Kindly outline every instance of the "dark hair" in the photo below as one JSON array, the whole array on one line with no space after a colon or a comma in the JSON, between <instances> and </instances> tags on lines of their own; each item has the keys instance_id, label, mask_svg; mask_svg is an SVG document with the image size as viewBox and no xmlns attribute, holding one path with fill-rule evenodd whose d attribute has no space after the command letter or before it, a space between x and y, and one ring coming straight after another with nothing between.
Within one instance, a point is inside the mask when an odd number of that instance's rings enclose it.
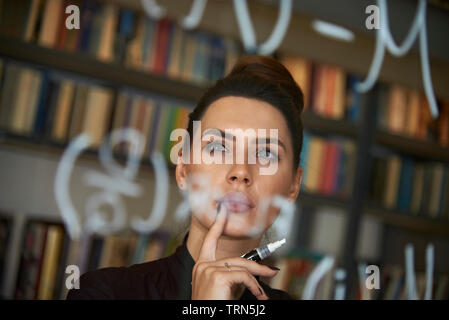
<instances>
[{"instance_id":1,"label":"dark hair","mask_svg":"<svg viewBox=\"0 0 449 320\"><path fill-rule=\"evenodd\" d=\"M300 88L286 67L276 60L268 57L260 56L246 56L239 59L229 74L223 78L216 81L203 95L197 104L194 110L189 114L189 118L187 130L193 140L193 121L200 120L208 108L212 103L220 98L228 96L237 96L257 99L268 103L279 110L283 115L287 123L291 135L293 154L293 168L295 171L299 163L303 140L303 128L301 118L301 113L303 109L303 94Z\"/></svg>"}]
</instances>

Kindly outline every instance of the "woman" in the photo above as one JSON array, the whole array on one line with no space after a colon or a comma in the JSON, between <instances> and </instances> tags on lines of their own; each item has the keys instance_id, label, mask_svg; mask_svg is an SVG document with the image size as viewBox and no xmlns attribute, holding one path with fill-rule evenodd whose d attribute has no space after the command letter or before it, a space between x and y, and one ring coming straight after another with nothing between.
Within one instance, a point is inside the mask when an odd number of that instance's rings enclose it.
<instances>
[{"instance_id":1,"label":"woman","mask_svg":"<svg viewBox=\"0 0 449 320\"><path fill-rule=\"evenodd\" d=\"M80 289L69 290L67 299L276 299L292 299L286 292L270 288L259 277L273 277L279 270L240 257L245 253L258 246L264 233L274 222L280 211L271 205L265 212L261 208L262 200L279 194L293 203L298 196L303 172L299 164L303 135L302 123L300 118L303 107L303 94L287 69L275 59L258 56L248 56L239 60L229 75L215 83L203 96L189 117L188 129L190 143L195 135L206 136L201 143L201 155L211 155L216 159L222 158L222 163L190 161L194 158L193 142L189 144L189 155L181 154L176 169L176 180L180 188L192 192L192 177L204 176L209 178L208 190L219 190L220 194L199 209L193 205L189 231L173 255L157 260L128 267L100 269L83 274L80 279ZM243 131L265 129L270 135L245 138ZM231 157L231 162L225 161L226 156L236 154L238 146L245 150L243 162ZM257 143L256 162L249 162L248 151L253 143ZM270 174L260 174L261 170L274 162L277 168ZM194 121L201 121L200 131L194 132ZM276 129L277 140L272 139L270 129ZM232 132L234 136L220 135L216 132ZM253 233L255 224L260 227Z\"/></svg>"}]
</instances>

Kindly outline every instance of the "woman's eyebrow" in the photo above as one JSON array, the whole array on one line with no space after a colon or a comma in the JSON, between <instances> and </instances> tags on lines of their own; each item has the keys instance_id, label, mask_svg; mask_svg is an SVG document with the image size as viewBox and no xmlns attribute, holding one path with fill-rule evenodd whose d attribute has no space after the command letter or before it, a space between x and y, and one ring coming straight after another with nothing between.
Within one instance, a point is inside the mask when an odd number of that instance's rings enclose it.
<instances>
[{"instance_id":1,"label":"woman's eyebrow","mask_svg":"<svg viewBox=\"0 0 449 320\"><path fill-rule=\"evenodd\" d=\"M226 132L220 129L212 128L208 128L210 129L205 129L202 135L203 138L206 135L213 135L221 137L221 138L226 137L225 133ZM232 139L234 136L230 133L228 133ZM220 134L216 133L219 132Z\"/></svg>"},{"instance_id":2,"label":"woman's eyebrow","mask_svg":"<svg viewBox=\"0 0 449 320\"><path fill-rule=\"evenodd\" d=\"M283 142L280 140L276 138L271 137L264 137L266 138L261 137L257 139L257 143L260 144L277 144L277 145L282 147L285 151L286 149L286 148Z\"/></svg>"},{"instance_id":3,"label":"woman's eyebrow","mask_svg":"<svg viewBox=\"0 0 449 320\"><path fill-rule=\"evenodd\" d=\"M256 139L256 140L258 144L272 144L272 143L276 144L280 146L286 151L286 147L284 143L280 140L276 138L272 137L260 137ZM215 129L209 128L211 129L206 129L203 133L203 137L207 134L219 136L217 133L218 132L220 133L222 138L227 136L230 138L234 139L235 137L232 133L228 132L227 133L223 130L214 128Z\"/></svg>"}]
</instances>

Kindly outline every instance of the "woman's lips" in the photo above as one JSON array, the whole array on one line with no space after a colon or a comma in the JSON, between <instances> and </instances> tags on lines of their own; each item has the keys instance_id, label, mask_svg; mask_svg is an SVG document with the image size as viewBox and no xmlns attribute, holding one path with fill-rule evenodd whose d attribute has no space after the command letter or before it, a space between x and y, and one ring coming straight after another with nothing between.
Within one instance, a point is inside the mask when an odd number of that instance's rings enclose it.
<instances>
[{"instance_id":1,"label":"woman's lips","mask_svg":"<svg viewBox=\"0 0 449 320\"><path fill-rule=\"evenodd\" d=\"M231 212L238 212L236 213L246 212L250 210L255 207L254 203L251 200L245 193L241 192L230 192L220 199L219 202L226 206L227 210Z\"/></svg>"}]
</instances>

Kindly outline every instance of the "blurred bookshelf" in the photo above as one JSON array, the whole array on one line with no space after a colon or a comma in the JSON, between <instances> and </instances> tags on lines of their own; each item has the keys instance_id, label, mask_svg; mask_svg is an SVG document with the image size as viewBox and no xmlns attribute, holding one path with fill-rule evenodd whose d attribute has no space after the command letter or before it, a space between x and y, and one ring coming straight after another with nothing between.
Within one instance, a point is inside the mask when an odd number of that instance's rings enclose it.
<instances>
[{"instance_id":1,"label":"blurred bookshelf","mask_svg":"<svg viewBox=\"0 0 449 320\"><path fill-rule=\"evenodd\" d=\"M420 158L439 161L445 162L449 162L449 148L443 147L439 144L435 142L419 141L401 135L379 130L376 133L375 139L376 143L380 144L403 153Z\"/></svg>"},{"instance_id":2,"label":"blurred bookshelf","mask_svg":"<svg viewBox=\"0 0 449 320\"><path fill-rule=\"evenodd\" d=\"M449 237L449 221L446 219L438 219L434 218L413 216L411 213L406 213L395 210L388 210L373 204L369 205L366 205L366 214L372 217L379 219L385 223L412 231L428 234L438 235L444 237Z\"/></svg>"},{"instance_id":3,"label":"blurred bookshelf","mask_svg":"<svg viewBox=\"0 0 449 320\"><path fill-rule=\"evenodd\" d=\"M102 62L90 55L81 53L73 54L65 51L49 48L15 39L6 38L0 35L0 55L11 57L15 59L52 68L80 74L84 76L99 79L105 79L110 83L122 86L128 86L159 93L165 95L175 96L187 100L196 100L200 98L206 87L186 81L182 81L153 73L132 70L118 63Z\"/></svg>"},{"instance_id":4,"label":"blurred bookshelf","mask_svg":"<svg viewBox=\"0 0 449 320\"><path fill-rule=\"evenodd\" d=\"M113 129L128 126L141 130L145 137L155 136L155 141L149 141L144 154L150 154L155 150L162 151L168 161L169 144L164 144L171 129L185 126L187 113L210 85L225 74L243 51L238 41L202 31L180 31L173 21L166 19L157 22L145 17L142 13L127 9L123 11L108 1L98 2L106 5L108 11L103 11L102 5L93 5L96 1L86 1L89 9L106 15L96 22L98 27L102 21L117 21L130 14L135 25L126 35L127 41L116 58L116 48L108 43L109 51L99 58L100 50L87 40L77 49L64 46L62 34L52 45L42 44L44 33L37 33L26 41L18 34L0 35L0 50L2 87L10 65L17 65L19 72L28 69L38 73L43 83L52 83L56 98L64 86L72 91L72 101L84 85L89 90L93 88L102 94L107 91L107 107L101 116L103 129L86 126L96 133L98 143ZM441 187L434 187L441 200L438 217L413 213L409 210L398 210L396 204L411 200L411 193L405 198L391 199L395 204L387 208L377 201L366 200L369 191L361 190L363 200L354 199L355 181L362 179L369 185L374 181L367 171L360 177L355 176L357 168L366 156L371 164L375 156L371 149L380 146L392 153L443 164L446 173L449 169L449 136L447 132L449 109L448 103L440 103L442 114L436 125L427 117L423 126L417 124L427 106L416 101L413 115L407 117L420 133L410 132L404 134L409 123L403 122L399 131L395 120L404 109L409 95L415 98L421 93L397 87L393 84L382 84L383 94L358 94L353 87L359 76L348 73L341 68L287 55L278 54L305 93L306 107L302 115L305 137L302 159L307 175L297 201L300 206L337 208L351 220L370 216L387 225L414 233L434 235L449 239L449 184L442 179ZM19 114L6 116L4 110L10 106L4 103L0 109L0 148L60 156L76 133L83 132L82 126L71 132L74 120L66 115L66 124L56 130L55 120L38 120L39 106L32 126L25 128L19 123L15 129L5 126L10 117L21 118ZM24 295L23 284L14 283L16 298L64 298L64 292L59 288L53 295L44 287L39 294L36 290ZM166 249L148 253L147 258L123 258L122 264L137 263L169 255L179 241L176 237ZM364 126L364 109L376 107L378 118L368 119L375 128L372 141L363 138L369 129ZM61 223L60 217L55 217L56 221L37 220L33 217L26 220L20 247L26 246L25 238L30 224L46 224L36 229L47 229L48 225ZM102 241L114 245L112 240L96 239L96 259L89 267L107 266L110 258L100 258ZM44 104L40 104L44 118L62 108L52 100L52 92ZM315 262L307 263L309 271L322 256L296 248L299 256L306 256ZM81 159L93 162L98 161L97 144L82 155ZM354 248L345 247L342 264L351 264L355 258ZM320 297L329 297L333 278L326 278ZM142 111L154 124L146 127L138 121ZM285 275L276 285L288 291L289 276ZM345 232L354 237L359 231L359 224L354 224ZM122 28L115 37L106 34L112 42L123 42ZM142 157L143 170L153 171L148 157ZM119 161L126 160L126 150L121 149L114 154ZM134 238L129 244L131 248L136 248L138 239ZM24 5L16 14L26 13L28 8ZM369 155L360 155L359 149L368 149ZM401 175L396 172L396 182L400 186ZM179 38L186 39L185 47L181 47ZM18 272L19 279L26 272L21 268ZM145 242L152 235L140 235ZM0 239L6 239L11 235L2 233ZM100 28L96 34L97 40L104 29ZM294 290L297 294L304 278ZM151 45L151 37L159 39ZM167 31L174 37L168 40ZM49 1L54 7L58 1ZM18 1L28 4L35 1ZM371 101L378 99L379 106ZM2 91L1 100L7 94ZM172 164L170 174L174 175Z\"/></svg>"}]
</instances>

